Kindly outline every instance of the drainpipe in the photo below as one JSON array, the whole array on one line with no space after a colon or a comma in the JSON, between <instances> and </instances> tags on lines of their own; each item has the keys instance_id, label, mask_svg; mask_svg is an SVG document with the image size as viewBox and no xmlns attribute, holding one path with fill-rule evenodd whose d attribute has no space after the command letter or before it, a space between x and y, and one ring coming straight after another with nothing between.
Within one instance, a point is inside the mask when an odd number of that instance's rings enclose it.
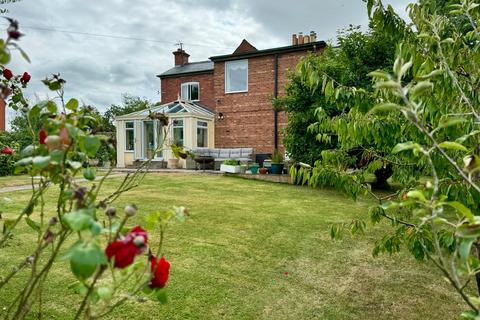
<instances>
[{"instance_id":1,"label":"drainpipe","mask_svg":"<svg viewBox=\"0 0 480 320\"><path fill-rule=\"evenodd\" d=\"M279 56L277 52L274 57L274 98L276 99L278 96L278 76L279 60L278 62ZM278 148L278 112L275 108L274 113L274 145L276 151Z\"/></svg>"}]
</instances>

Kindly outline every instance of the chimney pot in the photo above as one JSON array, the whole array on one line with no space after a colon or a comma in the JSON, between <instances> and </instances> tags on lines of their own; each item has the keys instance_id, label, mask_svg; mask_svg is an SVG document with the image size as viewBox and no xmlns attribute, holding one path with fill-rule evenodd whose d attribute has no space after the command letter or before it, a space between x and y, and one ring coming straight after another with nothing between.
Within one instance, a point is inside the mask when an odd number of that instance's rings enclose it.
<instances>
[{"instance_id":1,"label":"chimney pot","mask_svg":"<svg viewBox=\"0 0 480 320\"><path fill-rule=\"evenodd\" d=\"M304 37L304 41L303 41L305 44L310 43L310 36L309 35L305 35Z\"/></svg>"},{"instance_id":2,"label":"chimney pot","mask_svg":"<svg viewBox=\"0 0 480 320\"><path fill-rule=\"evenodd\" d=\"M299 32L298 39L298 43L299 45L304 43L304 39L303 32Z\"/></svg>"},{"instance_id":3,"label":"chimney pot","mask_svg":"<svg viewBox=\"0 0 480 320\"><path fill-rule=\"evenodd\" d=\"M298 45L298 39L296 34L293 34L292 37L292 44L293 46Z\"/></svg>"}]
</instances>

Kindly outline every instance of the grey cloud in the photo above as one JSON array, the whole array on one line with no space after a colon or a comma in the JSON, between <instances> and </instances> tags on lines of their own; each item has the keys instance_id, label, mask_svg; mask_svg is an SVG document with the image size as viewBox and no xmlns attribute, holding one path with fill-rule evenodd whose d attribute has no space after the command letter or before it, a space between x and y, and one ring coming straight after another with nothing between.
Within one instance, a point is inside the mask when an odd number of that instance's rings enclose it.
<instances>
[{"instance_id":1,"label":"grey cloud","mask_svg":"<svg viewBox=\"0 0 480 320\"><path fill-rule=\"evenodd\" d=\"M292 32L315 30L325 40L334 38L337 30L349 24L367 24L365 4L360 0L303 0L299 1L283 0L132 0L25 0L9 6L11 16L18 19L26 35L19 44L30 54L32 64L25 63L17 55L10 66L17 74L28 70L32 75L32 81L27 93L34 99L36 95L43 97L50 95L40 80L52 73L60 72L67 80L67 95L76 97L103 110L111 103L120 103L122 92L146 97L153 102L158 101L159 80L155 75L172 67L176 41L183 41L192 61L204 60L211 56L231 53L244 37L259 49L289 44ZM98 37L25 28L29 27L43 27L92 33L158 40L154 42ZM397 9L403 9L408 0L387 0Z\"/></svg>"}]
</instances>

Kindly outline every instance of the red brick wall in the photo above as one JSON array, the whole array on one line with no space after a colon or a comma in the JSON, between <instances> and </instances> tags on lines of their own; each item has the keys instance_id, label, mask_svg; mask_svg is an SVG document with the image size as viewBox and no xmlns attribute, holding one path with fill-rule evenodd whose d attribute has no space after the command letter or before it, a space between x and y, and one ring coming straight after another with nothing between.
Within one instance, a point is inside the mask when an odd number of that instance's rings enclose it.
<instances>
[{"instance_id":1,"label":"red brick wall","mask_svg":"<svg viewBox=\"0 0 480 320\"><path fill-rule=\"evenodd\" d=\"M256 153L272 153L274 149L274 113L271 102L274 92L274 55L249 58L249 92L242 93L225 94L225 62L215 62L214 79L214 91L216 100L216 112L222 112L226 117L222 120L216 119L215 134L215 146L220 148L225 147L254 147ZM308 52L301 52L285 53L279 55L278 91L281 96L284 92L284 88L288 81L288 71L294 69L300 60ZM280 148L284 149L281 143L281 129L287 124L285 113L279 113L279 136Z\"/></svg>"},{"instance_id":2,"label":"red brick wall","mask_svg":"<svg viewBox=\"0 0 480 320\"><path fill-rule=\"evenodd\" d=\"M200 82L200 103L212 109L215 109L215 102L213 86L213 74L201 74L199 75L192 75L180 76L172 78L167 78L161 79L161 92L162 90L161 99L161 103L168 103L177 100L180 94L181 90L181 84L188 82Z\"/></svg>"}]
</instances>

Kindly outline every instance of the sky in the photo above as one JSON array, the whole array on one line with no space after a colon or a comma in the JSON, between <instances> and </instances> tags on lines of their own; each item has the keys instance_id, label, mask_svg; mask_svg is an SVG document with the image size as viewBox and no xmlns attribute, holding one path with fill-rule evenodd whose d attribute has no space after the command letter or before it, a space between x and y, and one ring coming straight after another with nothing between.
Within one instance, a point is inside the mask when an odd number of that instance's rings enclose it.
<instances>
[{"instance_id":1,"label":"sky","mask_svg":"<svg viewBox=\"0 0 480 320\"><path fill-rule=\"evenodd\" d=\"M205 60L212 56L232 53L244 38L259 49L290 45L292 33L316 31L319 40L334 41L338 30L351 24L365 26L368 22L365 3L361 0L176 0L54 0L24 0L4 6L9 10L7 16L17 19L24 34L19 44L28 54L31 60L30 65L16 53L9 67L17 74L27 71L33 76L26 94L33 100L53 96L41 82L45 77L57 72L67 81L66 97L75 97L86 104L92 105L103 111L112 104L121 103L122 94L144 97L154 102L159 102L159 80L156 75L173 67L173 52L177 47L177 43L182 42L185 50L190 54L190 61ZM404 16L408 0L383 0Z\"/></svg>"}]
</instances>

